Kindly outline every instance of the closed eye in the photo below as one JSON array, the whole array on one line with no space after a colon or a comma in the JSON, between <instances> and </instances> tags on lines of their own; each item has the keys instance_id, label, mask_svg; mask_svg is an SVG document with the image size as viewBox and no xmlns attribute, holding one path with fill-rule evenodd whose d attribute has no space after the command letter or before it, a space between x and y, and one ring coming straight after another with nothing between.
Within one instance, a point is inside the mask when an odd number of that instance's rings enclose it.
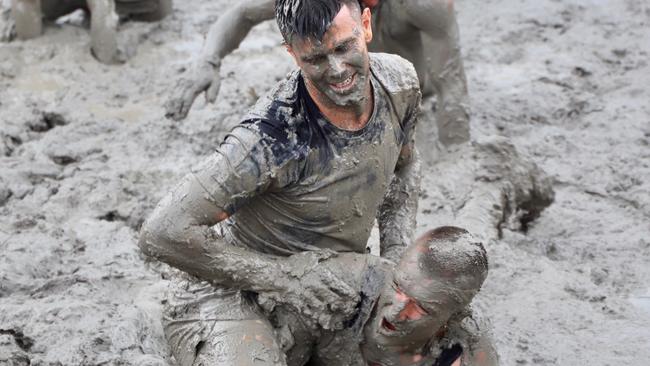
<instances>
[{"instance_id":1,"label":"closed eye","mask_svg":"<svg viewBox=\"0 0 650 366\"><path fill-rule=\"evenodd\" d=\"M404 293L400 288L398 284L395 280L393 280L392 285L392 287L396 293L400 296L407 297L409 300L408 307L409 307L413 310L421 315L427 315L430 313L425 309L414 299L410 296Z\"/></svg>"},{"instance_id":2,"label":"closed eye","mask_svg":"<svg viewBox=\"0 0 650 366\"><path fill-rule=\"evenodd\" d=\"M307 57L303 58L304 63L305 62L314 65L320 63L325 60L326 57L322 55L319 55L315 56Z\"/></svg>"},{"instance_id":3,"label":"closed eye","mask_svg":"<svg viewBox=\"0 0 650 366\"><path fill-rule=\"evenodd\" d=\"M348 51L349 50L349 46L346 44L342 45L341 45L335 48L335 53L340 54L342 54Z\"/></svg>"}]
</instances>

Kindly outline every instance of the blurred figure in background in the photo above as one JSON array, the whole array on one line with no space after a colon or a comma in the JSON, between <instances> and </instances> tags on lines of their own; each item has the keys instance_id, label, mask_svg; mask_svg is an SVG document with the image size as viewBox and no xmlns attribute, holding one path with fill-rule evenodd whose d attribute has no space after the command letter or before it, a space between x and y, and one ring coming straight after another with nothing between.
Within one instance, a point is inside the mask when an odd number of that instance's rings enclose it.
<instances>
[{"instance_id":1,"label":"blurred figure in background","mask_svg":"<svg viewBox=\"0 0 650 366\"><path fill-rule=\"evenodd\" d=\"M372 13L372 28L374 36L368 50L374 52L384 52L398 54L413 63L417 72L423 97L436 96L435 110L439 141L446 146L468 141L470 137L468 97L466 79L460 52L458 28L452 0L359 0L361 6L369 8ZM180 121L186 117L196 97L205 91L207 101L213 102L218 94L220 83L220 67L223 58L237 48L253 26L274 17L274 0L243 0L226 11L210 28L202 51L191 70L179 80L166 105L167 117Z\"/></svg>"},{"instance_id":2,"label":"blurred figure in background","mask_svg":"<svg viewBox=\"0 0 650 366\"><path fill-rule=\"evenodd\" d=\"M43 29L43 20L54 21L58 18L80 9L90 14L91 50L94 56L100 61L107 64L124 63L132 54L134 50L129 50L127 46L119 42L117 30L120 19L129 19L145 21L159 21L172 11L172 0L11 0L11 7L10 20L5 13L5 24L0 31L0 39L7 40L13 39L13 31L19 39L30 39L39 36Z\"/></svg>"}]
</instances>

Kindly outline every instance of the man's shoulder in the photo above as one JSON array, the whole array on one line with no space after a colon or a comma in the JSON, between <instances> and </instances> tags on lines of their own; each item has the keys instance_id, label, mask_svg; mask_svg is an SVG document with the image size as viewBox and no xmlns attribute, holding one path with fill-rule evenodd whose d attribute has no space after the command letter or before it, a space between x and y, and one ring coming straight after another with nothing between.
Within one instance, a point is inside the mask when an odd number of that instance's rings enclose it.
<instances>
[{"instance_id":1,"label":"man's shoulder","mask_svg":"<svg viewBox=\"0 0 650 366\"><path fill-rule=\"evenodd\" d=\"M260 98L243 118L238 126L250 131L257 135L257 143L261 144L270 149L278 163L285 161L290 157L304 156L305 147L309 142L310 131L305 119L304 103L301 101L299 93L300 72L297 70L290 73L271 90Z\"/></svg>"},{"instance_id":2,"label":"man's shoulder","mask_svg":"<svg viewBox=\"0 0 650 366\"><path fill-rule=\"evenodd\" d=\"M279 120L283 121L293 114L295 109L300 107L298 100L298 90L300 75L299 70L294 70L288 74L285 78L280 81L267 93L261 96L245 116L243 120L253 120L257 119L274 120Z\"/></svg>"},{"instance_id":3,"label":"man's shoulder","mask_svg":"<svg viewBox=\"0 0 650 366\"><path fill-rule=\"evenodd\" d=\"M370 53L370 67L373 74L381 83L384 88L391 94L406 92L416 94L419 92L419 81L414 67L412 63L398 55L385 53Z\"/></svg>"}]
</instances>

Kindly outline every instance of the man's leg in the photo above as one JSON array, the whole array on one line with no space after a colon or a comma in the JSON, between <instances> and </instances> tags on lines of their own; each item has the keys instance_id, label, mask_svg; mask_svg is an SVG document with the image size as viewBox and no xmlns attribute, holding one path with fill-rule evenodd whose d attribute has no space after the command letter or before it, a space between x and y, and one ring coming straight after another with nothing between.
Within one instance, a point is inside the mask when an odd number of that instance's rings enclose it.
<instances>
[{"instance_id":1,"label":"man's leg","mask_svg":"<svg viewBox=\"0 0 650 366\"><path fill-rule=\"evenodd\" d=\"M174 279L163 321L165 333L175 358L181 366L217 366L221 365L262 366L286 366L285 356L279 346L272 325L261 313L254 301L239 291L217 288L205 282L201 282L183 274Z\"/></svg>"},{"instance_id":2,"label":"man's leg","mask_svg":"<svg viewBox=\"0 0 650 366\"><path fill-rule=\"evenodd\" d=\"M23 40L38 37L42 32L42 19L41 0L12 0L12 17L14 21L17 37Z\"/></svg>"},{"instance_id":3,"label":"man's leg","mask_svg":"<svg viewBox=\"0 0 650 366\"><path fill-rule=\"evenodd\" d=\"M469 141L470 137L468 94L466 77L461 56L459 40L459 32L452 0L432 0L432 6L434 17L429 21L437 26L428 34L432 37L426 40L431 44L426 48L431 51L426 55L430 63L432 83L437 97L436 119L438 127L439 141L446 146Z\"/></svg>"}]
</instances>

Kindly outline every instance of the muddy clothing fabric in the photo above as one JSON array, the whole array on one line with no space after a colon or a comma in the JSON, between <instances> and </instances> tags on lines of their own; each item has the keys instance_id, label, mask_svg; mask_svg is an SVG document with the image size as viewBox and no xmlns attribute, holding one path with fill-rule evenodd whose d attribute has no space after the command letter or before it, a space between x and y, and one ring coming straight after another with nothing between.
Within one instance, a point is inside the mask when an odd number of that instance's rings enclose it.
<instances>
[{"instance_id":1,"label":"muddy clothing fabric","mask_svg":"<svg viewBox=\"0 0 650 366\"><path fill-rule=\"evenodd\" d=\"M366 126L356 132L339 129L325 119L309 96L300 72L294 72L269 95L261 99L240 124L232 130L215 154L193 171L194 176L209 195L213 203L232 216L221 225L227 240L234 245L242 246L267 254L285 256L304 251L323 249L363 253L377 212L393 176L402 147L412 140L420 101L417 77L411 64L398 56L383 54L370 54L375 110Z\"/></svg>"},{"instance_id":2,"label":"muddy clothing fabric","mask_svg":"<svg viewBox=\"0 0 650 366\"><path fill-rule=\"evenodd\" d=\"M462 354L463 350L460 345L456 344L450 348L443 349L435 363L431 366L451 366Z\"/></svg>"},{"instance_id":3,"label":"muddy clothing fabric","mask_svg":"<svg viewBox=\"0 0 650 366\"><path fill-rule=\"evenodd\" d=\"M285 256L304 251L327 249L336 251L365 253L366 243L383 198L392 179L402 147L412 141L420 102L419 86L415 71L410 63L398 56L385 54L370 54L371 80L374 98L374 109L367 126L357 131L348 131L337 128L325 119L309 96L300 72L294 71L268 95L261 98L244 120L230 132L215 153L191 172L212 202L231 216L214 228L225 242L271 255ZM279 306L270 314L265 314L256 303L254 295L231 289L219 288L184 274L174 277L165 312L164 322L165 332L177 361L184 366L198 363L199 350L208 350L204 360L210 364L234 364L232 352L221 352L241 344L241 339L254 339L258 334L250 333L250 326L270 323L275 330L274 345L269 345L266 338L252 346L267 365L275 365L278 357L274 350L281 349L288 365L304 365L308 360L319 335L318 331L303 324L299 318Z\"/></svg>"}]
</instances>

